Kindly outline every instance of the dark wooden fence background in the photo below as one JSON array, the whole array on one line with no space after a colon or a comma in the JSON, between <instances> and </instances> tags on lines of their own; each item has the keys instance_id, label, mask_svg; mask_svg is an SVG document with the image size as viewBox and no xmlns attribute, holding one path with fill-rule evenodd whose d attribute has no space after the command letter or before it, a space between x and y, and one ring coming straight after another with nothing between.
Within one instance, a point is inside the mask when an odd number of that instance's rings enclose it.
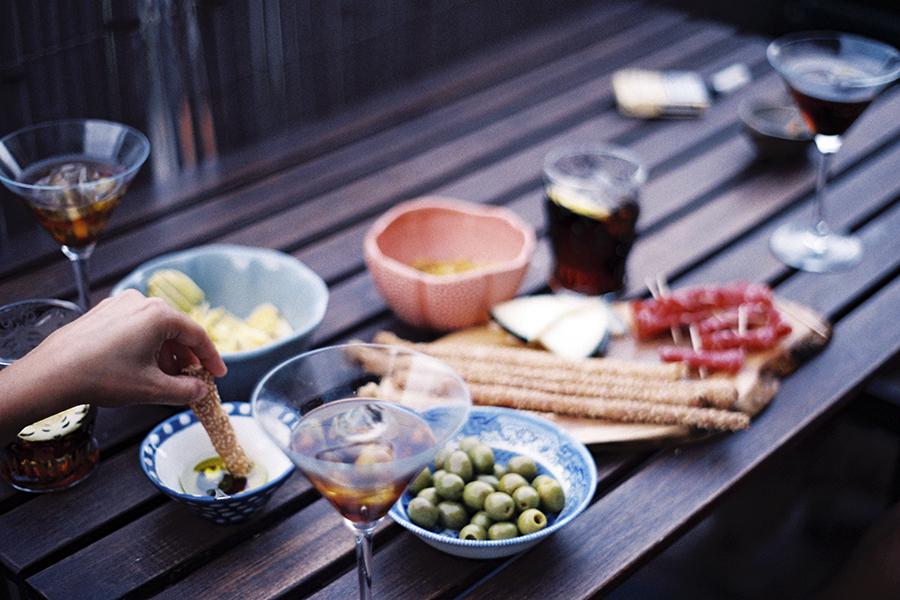
<instances>
[{"instance_id":1,"label":"dark wooden fence background","mask_svg":"<svg viewBox=\"0 0 900 600\"><path fill-rule=\"evenodd\" d=\"M267 0L1 0L0 5L0 136L34 123L65 118L88 117L109 119L136 126L150 137L154 152L141 177L164 181L189 168L262 139L290 125L309 120L428 72L504 36L567 13L590 0ZM34 226L6 190L0 190L0 243L12 230Z\"/></svg>"},{"instance_id":2,"label":"dark wooden fence background","mask_svg":"<svg viewBox=\"0 0 900 600\"><path fill-rule=\"evenodd\" d=\"M32 123L64 118L87 117L111 119L138 127L150 137L154 152L140 177L164 182L189 169L266 138L294 124L303 123L419 76L506 36L571 12L588 3L609 0L0 0L0 136ZM713 0L671 0L681 6L750 28L774 31L808 25L853 24L844 13L868 17L873 9L879 17L859 27L890 27L898 12L881 8L894 6L898 0L759 0L723 3ZM0 189L0 246L10 240L9 233L35 225L5 189Z\"/></svg>"}]
</instances>

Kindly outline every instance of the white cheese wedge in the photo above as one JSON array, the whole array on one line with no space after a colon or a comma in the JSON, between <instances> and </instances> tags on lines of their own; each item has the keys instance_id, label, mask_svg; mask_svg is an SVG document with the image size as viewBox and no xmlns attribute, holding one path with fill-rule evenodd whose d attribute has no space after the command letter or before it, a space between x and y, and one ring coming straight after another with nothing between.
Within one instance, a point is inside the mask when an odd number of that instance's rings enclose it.
<instances>
[{"instance_id":1,"label":"white cheese wedge","mask_svg":"<svg viewBox=\"0 0 900 600\"><path fill-rule=\"evenodd\" d=\"M590 297L567 294L541 294L516 298L496 305L491 311L492 318L504 329L527 343L538 343L553 353L573 358L582 358L603 353L611 336L625 335L626 329L624 324L607 301L598 297Z\"/></svg>"},{"instance_id":2,"label":"white cheese wedge","mask_svg":"<svg viewBox=\"0 0 900 600\"><path fill-rule=\"evenodd\" d=\"M548 294L523 296L497 304L490 310L492 319L511 334L528 343L536 341L545 331L561 318L570 313L575 312L583 308L586 299L577 296Z\"/></svg>"},{"instance_id":3,"label":"white cheese wedge","mask_svg":"<svg viewBox=\"0 0 900 600\"><path fill-rule=\"evenodd\" d=\"M563 316L541 334L537 340L544 348L557 355L574 359L588 358L597 354L603 354L610 337L610 313L605 306L597 303L590 303L577 311Z\"/></svg>"}]
</instances>

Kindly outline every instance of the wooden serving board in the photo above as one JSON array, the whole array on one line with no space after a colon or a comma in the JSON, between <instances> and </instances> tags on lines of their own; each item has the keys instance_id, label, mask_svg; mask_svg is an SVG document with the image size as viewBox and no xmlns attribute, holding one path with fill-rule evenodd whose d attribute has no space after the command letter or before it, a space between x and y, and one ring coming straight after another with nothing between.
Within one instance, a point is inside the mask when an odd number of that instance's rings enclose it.
<instances>
[{"instance_id":1,"label":"wooden serving board","mask_svg":"<svg viewBox=\"0 0 900 600\"><path fill-rule=\"evenodd\" d=\"M784 318L792 327L792 331L775 349L749 354L742 370L735 375L715 374L708 376L732 378L738 391L737 409L754 416L766 407L776 396L780 379L796 370L813 355L825 347L831 338L831 326L825 318L806 306L779 299L775 303ZM684 426L623 423L595 419L564 416L551 413L538 413L562 426L581 442L596 449L614 450L627 450L685 443L709 437L717 432ZM492 321L487 324L449 333L436 342L465 342L503 346L524 346L523 342ZM612 338L605 356L659 362L658 353L660 345L672 344L672 339L664 337L649 341L638 341L630 335ZM628 303L620 303L613 306L626 324L632 320Z\"/></svg>"}]
</instances>

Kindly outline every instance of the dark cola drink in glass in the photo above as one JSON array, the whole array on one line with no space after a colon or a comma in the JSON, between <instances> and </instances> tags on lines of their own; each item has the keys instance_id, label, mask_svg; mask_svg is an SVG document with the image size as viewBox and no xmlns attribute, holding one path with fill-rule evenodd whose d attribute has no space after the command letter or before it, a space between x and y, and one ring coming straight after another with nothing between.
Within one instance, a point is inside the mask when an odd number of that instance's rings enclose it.
<instances>
[{"instance_id":1,"label":"dark cola drink in glass","mask_svg":"<svg viewBox=\"0 0 900 600\"><path fill-rule=\"evenodd\" d=\"M626 260L636 237L636 225L639 214L639 188L646 180L646 168L636 154L623 148L609 146L583 145L558 149L547 155L544 165L544 200L548 231L554 258L549 284L554 291L566 290L587 295L601 295L620 292L626 285Z\"/></svg>"}]
</instances>

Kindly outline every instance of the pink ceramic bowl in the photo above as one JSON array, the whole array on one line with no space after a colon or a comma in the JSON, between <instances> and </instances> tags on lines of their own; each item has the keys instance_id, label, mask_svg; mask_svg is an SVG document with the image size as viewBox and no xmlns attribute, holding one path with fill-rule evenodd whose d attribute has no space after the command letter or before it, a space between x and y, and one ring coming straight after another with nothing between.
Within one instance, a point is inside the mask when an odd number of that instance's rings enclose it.
<instances>
[{"instance_id":1,"label":"pink ceramic bowl","mask_svg":"<svg viewBox=\"0 0 900 600\"><path fill-rule=\"evenodd\" d=\"M441 331L448 331L486 322L492 305L515 296L530 262L536 243L534 229L508 209L437 197L425 197L397 205L379 218L367 233L364 243L366 263L377 287L388 304L401 319L417 327ZM410 266L422 260L451 263L462 259L477 267L457 273L435 275Z\"/></svg>"}]
</instances>

